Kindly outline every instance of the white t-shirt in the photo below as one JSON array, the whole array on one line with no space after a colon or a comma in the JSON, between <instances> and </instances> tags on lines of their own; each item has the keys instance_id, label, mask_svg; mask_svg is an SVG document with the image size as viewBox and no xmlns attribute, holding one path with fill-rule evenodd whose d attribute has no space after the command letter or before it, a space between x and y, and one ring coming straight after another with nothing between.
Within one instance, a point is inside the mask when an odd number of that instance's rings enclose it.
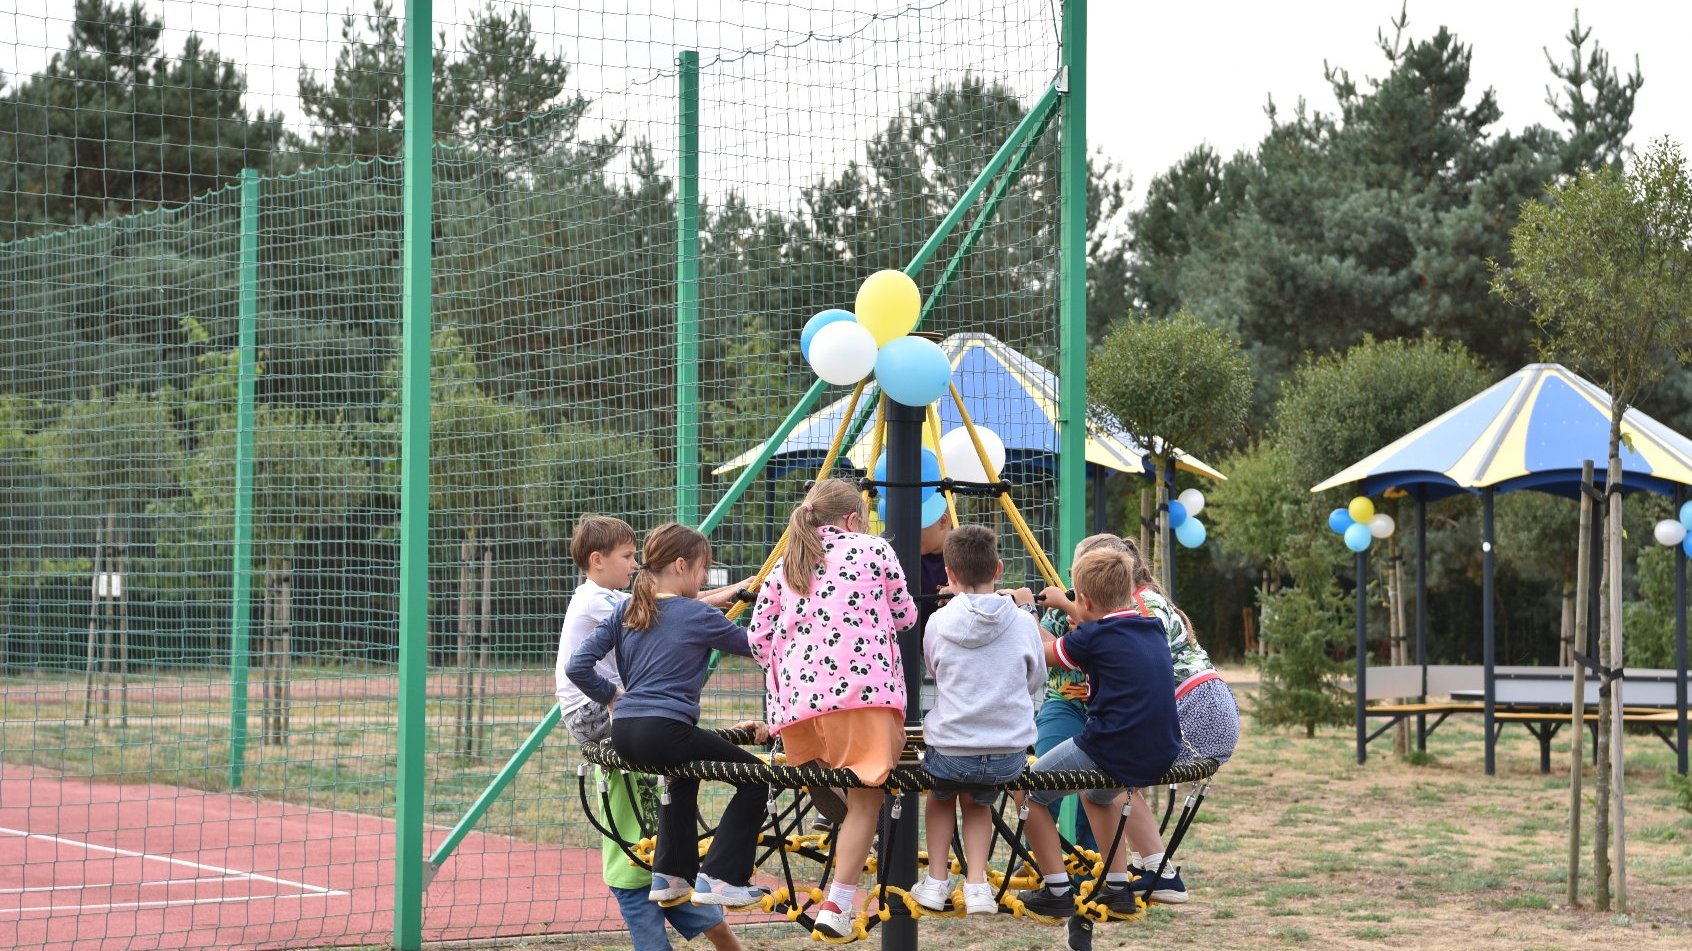
<instances>
[{"instance_id":1,"label":"white t-shirt","mask_svg":"<svg viewBox=\"0 0 1692 951\"><path fill-rule=\"evenodd\" d=\"M590 702L566 676L566 669L571 656L605 618L630 597L628 592L604 587L591 580L584 580L574 592L568 605L562 627L559 651L555 668L556 694L563 714L568 714ZM614 652L601 659L595 666L598 673L615 684L621 685Z\"/></svg>"}]
</instances>

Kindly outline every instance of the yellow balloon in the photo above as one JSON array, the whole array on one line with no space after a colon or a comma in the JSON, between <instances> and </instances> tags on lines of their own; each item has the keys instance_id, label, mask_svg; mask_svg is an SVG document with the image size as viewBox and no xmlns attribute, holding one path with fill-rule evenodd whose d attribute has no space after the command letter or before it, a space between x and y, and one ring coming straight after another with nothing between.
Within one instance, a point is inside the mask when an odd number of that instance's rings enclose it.
<instances>
[{"instance_id":1,"label":"yellow balloon","mask_svg":"<svg viewBox=\"0 0 1692 951\"><path fill-rule=\"evenodd\" d=\"M1358 523L1367 524L1374 518L1375 509L1370 499L1363 496L1352 498L1348 506L1348 512L1353 521Z\"/></svg>"},{"instance_id":2,"label":"yellow balloon","mask_svg":"<svg viewBox=\"0 0 1692 951\"><path fill-rule=\"evenodd\" d=\"M921 302L920 293L914 281L902 271L882 270L873 274L862 283L855 299L854 310L860 325L871 332L878 347L908 334L913 330L919 317Z\"/></svg>"}]
</instances>

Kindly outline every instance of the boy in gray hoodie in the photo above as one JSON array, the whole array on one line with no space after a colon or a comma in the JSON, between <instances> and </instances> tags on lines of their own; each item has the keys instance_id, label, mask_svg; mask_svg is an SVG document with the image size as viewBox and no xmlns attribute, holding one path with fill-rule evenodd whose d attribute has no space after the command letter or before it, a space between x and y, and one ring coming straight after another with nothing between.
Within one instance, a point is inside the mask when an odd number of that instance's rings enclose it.
<instances>
[{"instance_id":1,"label":"boy in gray hoodie","mask_svg":"<svg viewBox=\"0 0 1692 951\"><path fill-rule=\"evenodd\" d=\"M925 769L939 780L989 787L1017 779L1027 765L1026 751L1036 739L1035 710L1045 688L1046 664L1036 621L1009 598L993 593L1003 570L994 533L981 525L960 526L945 540L944 561L953 599L930 617L924 636L924 659L935 680L936 702L924 719ZM994 832L989 808L998 794L984 788L961 797L965 875L964 902L967 914L996 912L997 906L986 877L986 856ZM950 897L947 854L955 826L954 790L938 789L927 793L928 875L910 889L914 899L926 908L943 911Z\"/></svg>"}]
</instances>

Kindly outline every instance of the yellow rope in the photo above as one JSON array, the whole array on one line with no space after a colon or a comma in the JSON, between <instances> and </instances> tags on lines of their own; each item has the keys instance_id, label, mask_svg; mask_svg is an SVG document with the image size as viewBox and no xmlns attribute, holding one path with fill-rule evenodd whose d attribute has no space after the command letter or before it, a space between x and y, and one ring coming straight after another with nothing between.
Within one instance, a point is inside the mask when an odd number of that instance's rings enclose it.
<instances>
[{"instance_id":1,"label":"yellow rope","mask_svg":"<svg viewBox=\"0 0 1692 951\"><path fill-rule=\"evenodd\" d=\"M1057 572L1007 493L998 493L1000 504L1036 565L1038 571L1050 586L1064 587ZM955 384L951 384L949 388L962 422L978 455L989 482L999 482L1000 476L989 458L984 446Z\"/></svg>"},{"instance_id":2,"label":"yellow rope","mask_svg":"<svg viewBox=\"0 0 1692 951\"><path fill-rule=\"evenodd\" d=\"M840 426L835 435L819 471L818 480L826 479L833 468L841 451L855 411L868 382L867 379L858 383L852 393ZM789 531L785 527L780 537L753 578L751 589L755 593L768 577L785 546ZM732 605L725 614L730 621L736 619L747 609L749 602L741 600Z\"/></svg>"},{"instance_id":3,"label":"yellow rope","mask_svg":"<svg viewBox=\"0 0 1692 951\"><path fill-rule=\"evenodd\" d=\"M872 474L881 456L886 436L886 418L885 414L887 397L883 394L879 394L875 420L872 432L871 450L867 465ZM870 500L870 489L863 489L861 495L867 510L873 511Z\"/></svg>"}]
</instances>

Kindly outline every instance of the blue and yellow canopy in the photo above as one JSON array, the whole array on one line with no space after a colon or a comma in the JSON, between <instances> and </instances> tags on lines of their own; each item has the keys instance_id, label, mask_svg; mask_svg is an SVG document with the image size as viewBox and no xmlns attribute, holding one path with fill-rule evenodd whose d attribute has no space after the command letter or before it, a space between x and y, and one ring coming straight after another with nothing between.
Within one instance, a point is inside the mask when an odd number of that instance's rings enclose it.
<instances>
[{"instance_id":1,"label":"blue and yellow canopy","mask_svg":"<svg viewBox=\"0 0 1692 951\"><path fill-rule=\"evenodd\" d=\"M1059 451L1059 380L1052 373L992 336L980 333L958 333L944 339L940 345L953 365L953 379L975 424L993 430L1005 442L1009 463L1048 466ZM806 418L777 449L769 464L773 473L820 464L845 415L849 398L843 398ZM1086 460L1092 467L1139 474L1144 472L1146 450L1117 427L1087 421ZM859 470L870 468L871 427L866 424L846 455ZM1177 468L1214 479L1224 478L1218 471L1176 449ZM943 434L963 425L954 404L948 396L936 404ZM713 471L718 475L733 472L753 462L762 446L736 456ZM860 403L860 413L872 412L878 396L872 379Z\"/></svg>"},{"instance_id":2,"label":"blue and yellow canopy","mask_svg":"<svg viewBox=\"0 0 1692 951\"><path fill-rule=\"evenodd\" d=\"M1608 453L1610 396L1599 387L1558 364L1532 364L1310 489L1313 493L1361 482L1361 493L1372 495L1388 489L1420 487L1430 498L1462 491L1534 489L1567 495L1579 483L1583 461L1594 461L1599 484L1603 484ZM1630 408L1623 417L1621 460L1625 487L1668 493L1676 485L1692 485L1692 441L1641 412Z\"/></svg>"}]
</instances>

